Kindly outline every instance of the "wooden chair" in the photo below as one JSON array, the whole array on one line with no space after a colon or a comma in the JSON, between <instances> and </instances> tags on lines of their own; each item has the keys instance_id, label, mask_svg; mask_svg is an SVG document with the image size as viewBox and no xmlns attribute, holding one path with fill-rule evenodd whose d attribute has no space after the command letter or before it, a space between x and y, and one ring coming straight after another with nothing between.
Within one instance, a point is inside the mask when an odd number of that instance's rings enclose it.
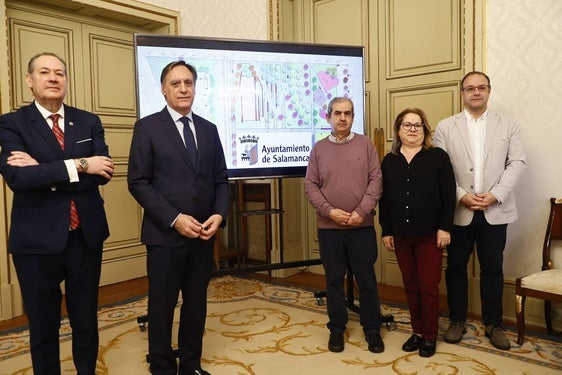
<instances>
[{"instance_id":1,"label":"wooden chair","mask_svg":"<svg viewBox=\"0 0 562 375\"><path fill-rule=\"evenodd\" d=\"M516 313L518 334L517 343L521 346L524 340L525 324L525 302L527 296L544 300L544 311L546 326L549 333L553 335L554 331L552 324L552 313L551 309L553 301L562 303L562 269L554 269L551 254L551 246L552 240L562 240L562 199L550 198L551 207L546 230L542 253L542 270L538 272L522 277L516 279L515 290L515 309Z\"/></svg>"}]
</instances>

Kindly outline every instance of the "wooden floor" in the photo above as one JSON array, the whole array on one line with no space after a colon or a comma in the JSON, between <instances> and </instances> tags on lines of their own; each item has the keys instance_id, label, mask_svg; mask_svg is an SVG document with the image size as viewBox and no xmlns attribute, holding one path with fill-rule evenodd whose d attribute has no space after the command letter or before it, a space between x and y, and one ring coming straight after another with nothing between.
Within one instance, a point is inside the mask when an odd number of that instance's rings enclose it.
<instances>
[{"instance_id":1,"label":"wooden floor","mask_svg":"<svg viewBox=\"0 0 562 375\"><path fill-rule=\"evenodd\" d=\"M147 295L148 283L146 276L142 278L136 279L111 285L100 287L99 294L99 306L107 305L120 302L127 299ZM306 272L301 272L287 278L276 278L262 274L250 274L245 276L248 277L285 283L289 285L317 290L321 291L325 290L325 280L323 275ZM405 296L402 288L379 284L379 293L381 301L385 302L406 304ZM8 320L0 321L0 331L18 328L27 325L27 319L25 315ZM63 303L63 314L65 314L64 301Z\"/></svg>"}]
</instances>

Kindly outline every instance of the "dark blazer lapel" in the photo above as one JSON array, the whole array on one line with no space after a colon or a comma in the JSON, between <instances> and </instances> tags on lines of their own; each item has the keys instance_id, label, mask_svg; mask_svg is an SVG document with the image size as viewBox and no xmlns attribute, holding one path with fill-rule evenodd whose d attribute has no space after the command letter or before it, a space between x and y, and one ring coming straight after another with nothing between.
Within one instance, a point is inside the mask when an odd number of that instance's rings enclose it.
<instances>
[{"instance_id":1,"label":"dark blazer lapel","mask_svg":"<svg viewBox=\"0 0 562 375\"><path fill-rule=\"evenodd\" d=\"M44 138L46 142L53 151L58 155L63 154L63 152L52 130L46 120L44 119L34 103L28 106L28 116L31 126L35 128L38 133Z\"/></svg>"},{"instance_id":2,"label":"dark blazer lapel","mask_svg":"<svg viewBox=\"0 0 562 375\"><path fill-rule=\"evenodd\" d=\"M206 139L208 135L205 131L204 126L206 126L202 124L202 118L194 114L192 114L193 121L195 129L195 135L197 148L199 156L198 161L197 169L198 169L203 156L205 153L209 140Z\"/></svg>"},{"instance_id":3,"label":"dark blazer lapel","mask_svg":"<svg viewBox=\"0 0 562 375\"><path fill-rule=\"evenodd\" d=\"M185 163L191 168L195 171L195 167L191 163L185 145L182 140L181 136L166 107L160 112L162 123L162 128L167 137L169 137L173 145L181 156Z\"/></svg>"},{"instance_id":4,"label":"dark blazer lapel","mask_svg":"<svg viewBox=\"0 0 562 375\"><path fill-rule=\"evenodd\" d=\"M64 127L65 141L65 156L69 156L73 155L73 150L77 140L77 133L78 129L75 125L79 123L79 121L77 118L77 113L71 107L64 105L65 113L65 122Z\"/></svg>"}]
</instances>

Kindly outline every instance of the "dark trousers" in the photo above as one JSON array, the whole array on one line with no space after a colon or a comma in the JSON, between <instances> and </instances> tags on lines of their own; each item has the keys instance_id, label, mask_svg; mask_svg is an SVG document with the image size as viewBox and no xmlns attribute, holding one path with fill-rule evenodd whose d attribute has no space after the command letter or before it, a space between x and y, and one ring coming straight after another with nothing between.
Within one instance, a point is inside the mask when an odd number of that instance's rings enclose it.
<instances>
[{"instance_id":1,"label":"dark trousers","mask_svg":"<svg viewBox=\"0 0 562 375\"><path fill-rule=\"evenodd\" d=\"M359 290L360 323L366 335L380 332L381 323L379 315L380 311L380 304L378 294L376 275L374 271L374 265L378 254L375 231L373 227L362 227L350 229L318 229L321 258L325 273L326 281L327 309L329 318L328 327L332 332L344 333L348 319L348 314L344 288L344 282L348 264L350 266L358 286Z\"/></svg>"},{"instance_id":2,"label":"dark trousers","mask_svg":"<svg viewBox=\"0 0 562 375\"><path fill-rule=\"evenodd\" d=\"M61 375L59 338L62 292L59 284L65 280L66 303L72 334L72 351L74 364L79 375L90 375L95 374L99 340L97 326L97 310L99 282L101 267L102 249L92 249L86 245L81 230L69 232L69 237L66 247L61 253L52 255L31 255L13 254L13 259L21 289L24 305L29 322L30 338L30 348L34 375Z\"/></svg>"},{"instance_id":3,"label":"dark trousers","mask_svg":"<svg viewBox=\"0 0 562 375\"><path fill-rule=\"evenodd\" d=\"M438 334L439 306L439 284L441 280L442 258L443 251L436 244L436 235L416 237L395 237L395 252L401 272L410 313L413 332L427 339L436 339Z\"/></svg>"},{"instance_id":4,"label":"dark trousers","mask_svg":"<svg viewBox=\"0 0 562 375\"><path fill-rule=\"evenodd\" d=\"M482 308L482 317L484 325L501 325L503 312L502 303L504 278L503 271L503 253L506 242L507 224L492 225L487 222L482 211L475 211L472 222L467 226L454 226L451 233L451 243L448 247L446 278L450 319L454 321L466 321L468 304L468 287L467 264L475 246L480 268L480 288Z\"/></svg>"},{"instance_id":5,"label":"dark trousers","mask_svg":"<svg viewBox=\"0 0 562 375\"><path fill-rule=\"evenodd\" d=\"M148 246L147 263L149 287L148 308L148 330L150 367L152 375L168 375L185 374L201 367L202 343L205 325L207 309L207 288L211 277L213 264L212 241L203 241L198 239L189 242L186 246L176 248ZM182 295L182 304L180 310L178 339L179 359L179 370L172 348L172 328L175 309L180 291Z\"/></svg>"}]
</instances>

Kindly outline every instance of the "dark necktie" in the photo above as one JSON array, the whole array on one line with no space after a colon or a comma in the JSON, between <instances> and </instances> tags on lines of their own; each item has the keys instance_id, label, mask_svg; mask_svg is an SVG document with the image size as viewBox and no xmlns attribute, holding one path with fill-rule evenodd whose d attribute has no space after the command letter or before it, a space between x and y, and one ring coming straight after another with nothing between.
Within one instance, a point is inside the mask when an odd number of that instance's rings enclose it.
<instances>
[{"instance_id":1,"label":"dark necktie","mask_svg":"<svg viewBox=\"0 0 562 375\"><path fill-rule=\"evenodd\" d=\"M58 119L59 121L60 115L58 114L52 114L50 117L53 123L53 127L52 130L62 150L64 150L64 134L58 124ZM69 229L72 230L76 229L80 224L77 209L75 203L73 199L71 199L70 212L70 224Z\"/></svg>"},{"instance_id":2,"label":"dark necktie","mask_svg":"<svg viewBox=\"0 0 562 375\"><path fill-rule=\"evenodd\" d=\"M183 131L184 139L187 150L190 158L194 167L197 166L198 153L195 141L194 135L189 125L190 119L184 116L179 119L184 124Z\"/></svg>"}]
</instances>

